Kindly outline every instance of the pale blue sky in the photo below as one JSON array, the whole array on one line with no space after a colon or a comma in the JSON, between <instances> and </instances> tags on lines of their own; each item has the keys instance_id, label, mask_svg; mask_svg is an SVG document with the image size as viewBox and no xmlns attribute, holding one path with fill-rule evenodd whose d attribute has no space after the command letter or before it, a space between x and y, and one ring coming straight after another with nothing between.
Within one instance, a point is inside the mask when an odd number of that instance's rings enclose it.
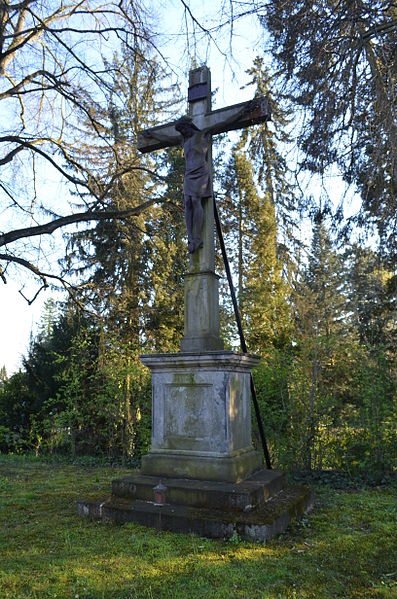
<instances>
[{"instance_id":1,"label":"pale blue sky","mask_svg":"<svg viewBox=\"0 0 397 599\"><path fill-rule=\"evenodd\" d=\"M232 104L250 98L253 93L249 90L240 90L241 86L247 83L245 71L251 64L254 57L259 50L257 43L261 35L261 30L254 19L249 19L238 24L234 32L233 47L234 58L229 56L229 64L225 58L213 45L209 47L196 27L196 40L190 27L189 48L187 48L184 30L185 23L183 6L180 0L169 0L165 2L155 1L151 3L158 15L158 30L166 36L157 40L162 53L167 57L175 72L174 79L178 78L182 90L187 91L187 77L192 58L199 64L207 63L212 73L212 89L219 89L217 96L217 107ZM31 299L38 287L24 271L20 270L21 276L17 279L9 277L7 285L0 281L0 367L4 364L9 374L17 370L21 364L21 356L26 353L31 331L36 332L45 301L51 297L50 290L42 291L32 305L28 305L19 292L23 286L23 293ZM217 24L222 1L216 0L210 2L202 0L192 0L190 4L193 14L198 17L207 16L207 24ZM228 33L225 29L224 35L217 35L215 40L224 53L229 53L229 42ZM43 179L40 184L46 186L46 193L54 192L54 202L59 198L59 190L54 190L55 184Z\"/></svg>"},{"instance_id":2,"label":"pale blue sky","mask_svg":"<svg viewBox=\"0 0 397 599\"><path fill-rule=\"evenodd\" d=\"M220 107L249 99L254 94L251 89L240 89L249 79L245 72L251 65L256 55L262 53L264 44L263 31L252 16L234 24L233 43L230 48L229 30L225 29L222 35L214 33L217 44L221 51L229 55L228 62L212 42L209 46L207 40L196 26L196 37L190 24L189 48L186 43L184 10L180 0L168 0L164 2L153 0L152 4L158 14L159 30L166 36L157 40L162 53L167 57L174 71L174 79L178 81L184 94L187 90L187 78L192 59L199 65L206 63L211 69L212 83L213 90L218 89L215 106ZM31 331L36 332L36 325L40 318L45 300L51 297L50 291L43 291L30 307L19 293L19 289L26 283L24 293L32 298L38 285L32 287L28 277L24 280L10 280L6 286L0 280L0 367L4 364L9 374L18 369L21 357L26 351ZM219 12L224 2L220 0L191 0L190 4L193 14L198 18L207 15L203 22L208 26L215 26L219 21ZM47 191L53 190L55 201L61 194L65 200L65 194L56 188L56 183L43 180L40 185L46 185ZM332 192L337 198L342 193L342 185L340 179L334 179L331 184ZM316 185L311 192L316 194Z\"/></svg>"}]
</instances>

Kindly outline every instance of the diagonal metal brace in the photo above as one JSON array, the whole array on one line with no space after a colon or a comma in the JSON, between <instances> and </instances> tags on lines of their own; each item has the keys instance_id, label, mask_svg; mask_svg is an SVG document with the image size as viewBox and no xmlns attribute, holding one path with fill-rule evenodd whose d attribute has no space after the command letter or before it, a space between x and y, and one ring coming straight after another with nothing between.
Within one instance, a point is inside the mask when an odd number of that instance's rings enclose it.
<instances>
[{"instance_id":1,"label":"diagonal metal brace","mask_svg":"<svg viewBox=\"0 0 397 599\"><path fill-rule=\"evenodd\" d=\"M215 194L213 194L214 213L217 233L221 248L222 255L226 272L237 324L240 340L241 348L244 353L248 353L240 315L230 269L230 267L226 251L222 229L216 202ZM254 381L252 373L250 373L250 382L251 394L256 416L258 427L267 468L272 470L271 462L264 431L262 419L260 413Z\"/></svg>"}]
</instances>

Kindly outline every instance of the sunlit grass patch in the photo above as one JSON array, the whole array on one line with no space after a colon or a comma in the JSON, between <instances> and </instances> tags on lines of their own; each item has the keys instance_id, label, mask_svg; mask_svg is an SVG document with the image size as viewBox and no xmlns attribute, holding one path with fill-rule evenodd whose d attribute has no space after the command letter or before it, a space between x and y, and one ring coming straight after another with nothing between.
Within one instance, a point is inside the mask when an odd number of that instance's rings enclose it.
<instances>
[{"instance_id":1,"label":"sunlit grass patch","mask_svg":"<svg viewBox=\"0 0 397 599\"><path fill-rule=\"evenodd\" d=\"M316 487L317 506L314 512L289 528L287 532L264 545L242 542L237 538L228 541L155 531L133 524L117 526L80 519L76 514L76 499L109 493L111 479L127 474L128 470L120 468L56 465L4 456L0 456L0 599L75 597L89 599L138 597L227 599L353 597L397 597L397 487L392 485L353 491L321 486Z\"/></svg>"}]
</instances>

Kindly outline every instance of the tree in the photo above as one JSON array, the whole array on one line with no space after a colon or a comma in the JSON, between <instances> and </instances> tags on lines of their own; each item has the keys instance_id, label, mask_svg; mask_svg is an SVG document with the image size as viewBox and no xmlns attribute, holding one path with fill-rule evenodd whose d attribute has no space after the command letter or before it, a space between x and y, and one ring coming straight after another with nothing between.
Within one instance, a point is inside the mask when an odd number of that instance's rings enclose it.
<instances>
[{"instance_id":1,"label":"tree","mask_svg":"<svg viewBox=\"0 0 397 599\"><path fill-rule=\"evenodd\" d=\"M307 312L313 328L312 333L322 336L325 340L329 340L332 335L343 325L344 305L347 297L343 294L345 284L344 267L342 258L336 251L329 231L326 225L326 214L319 209L314 216L313 236L306 270L302 282L304 287L309 290L310 299Z\"/></svg>"},{"instance_id":2,"label":"tree","mask_svg":"<svg viewBox=\"0 0 397 599\"><path fill-rule=\"evenodd\" d=\"M6 369L4 365L0 368L0 386L4 384L8 379L8 377Z\"/></svg>"},{"instance_id":3,"label":"tree","mask_svg":"<svg viewBox=\"0 0 397 599\"><path fill-rule=\"evenodd\" d=\"M264 28L266 49L271 55L281 96L295 114L294 136L301 151L300 168L323 176L331 165L337 165L347 184L354 185L361 195L361 209L352 222L369 229L376 225L389 264L394 264L397 246L396 203L397 187L396 60L395 41L397 29L397 6L390 0L249 0L245 2L231 0L222 7L217 24L208 23L206 16L193 14L184 1L186 22L192 21L194 29L200 30L210 44L221 50L214 35L229 27L229 52L233 49L234 32L238 21L256 17Z\"/></svg>"},{"instance_id":4,"label":"tree","mask_svg":"<svg viewBox=\"0 0 397 599\"><path fill-rule=\"evenodd\" d=\"M6 451L60 452L72 456L79 454L119 456L130 459L139 456L149 445L151 416L150 409L150 375L138 359L137 352L112 332L107 333L95 317L80 310L70 301L54 310L52 305L47 306L42 319L41 331L31 342L27 355L23 360L23 368L0 386L0 449Z\"/></svg>"},{"instance_id":5,"label":"tree","mask_svg":"<svg viewBox=\"0 0 397 599\"><path fill-rule=\"evenodd\" d=\"M264 198L260 196L255 185L253 164L245 147L245 136L243 135L238 143L233 147L230 159L226 169L224 182L225 198L223 203L224 221L227 222L229 254L237 276L237 292L239 308L243 320L250 351L264 352L265 346L283 344L288 336L291 321L288 305L288 287L282 276L282 265L277 254L277 229L274 204L270 199L271 195L267 192Z\"/></svg>"},{"instance_id":6,"label":"tree","mask_svg":"<svg viewBox=\"0 0 397 599\"><path fill-rule=\"evenodd\" d=\"M382 264L381 257L371 249L362 246L355 242L347 251L346 257L350 264L350 270L348 308L351 314L352 327L358 332L360 343L372 348L379 347L389 350L392 356L395 345L397 329L396 314L396 275Z\"/></svg>"},{"instance_id":7,"label":"tree","mask_svg":"<svg viewBox=\"0 0 397 599\"><path fill-rule=\"evenodd\" d=\"M145 289L145 304L142 309L145 334L145 345L149 348L158 351L178 351L183 331L183 321L184 300L183 277L188 270L188 254L186 250L186 227L182 205L183 201L183 177L185 169L185 163L182 147L168 149L164 155L162 171L166 173L166 186L164 192L162 205L153 211L153 218L150 228L151 233L149 251L149 259L151 266Z\"/></svg>"},{"instance_id":8,"label":"tree","mask_svg":"<svg viewBox=\"0 0 397 599\"><path fill-rule=\"evenodd\" d=\"M106 109L113 90L111 82L117 75L117 67L107 68L106 57L122 44L133 55L149 63L153 37L147 12L138 0L129 3L111 2L104 5L96 1L39 3L29 0L14 4L6 0L0 6L0 95L3 133L0 137L1 192L4 228L0 235L1 278L5 282L12 269L9 265L26 269L41 281L43 287L48 286L48 280L60 280L66 287L71 285L49 266L42 248L42 237L70 224L115 218L135 217L154 202L155 198L148 198L140 204L123 211L108 204L112 191L126 173L144 169L142 163L137 164L131 156L122 157L115 155L112 171L103 170L101 165L77 159L73 149L82 136L93 138L96 147L109 149L109 113ZM80 208L67 200L72 187L80 199Z\"/></svg>"},{"instance_id":9,"label":"tree","mask_svg":"<svg viewBox=\"0 0 397 599\"><path fill-rule=\"evenodd\" d=\"M386 0L298 1L272 0L266 3L255 3L262 22L271 35L273 55L278 62L286 91L295 105L305 110L298 141L303 154L302 167L322 175L331 164L337 164L347 183L354 183L360 192L362 200L361 212L357 221L359 225L376 224L386 251L391 253L391 260L397 247L396 224L397 167L396 82L396 65L395 38L397 30L397 8L395 3Z\"/></svg>"},{"instance_id":10,"label":"tree","mask_svg":"<svg viewBox=\"0 0 397 599\"><path fill-rule=\"evenodd\" d=\"M109 148L96 148L83 141L75 151L79 158L98 164L100 160L109 172L114 171L116 161L130 160L140 167L124 175L113 189L109 201L114 210L125 212L144 203L148 195L159 197L162 206L152 206L134 219L102 221L89 231L85 230L70 234L66 270L74 269L85 282L82 297L95 306L96 312L102 314L107 332L113 332L137 351L144 345L152 348L160 342L160 317L163 335L166 331L172 336L171 329L165 325L164 303L170 301L174 313L183 306L181 278L186 255L182 247L183 212L181 205L183 178L183 160L180 148L152 157L143 157L131 141L131 131L136 136L139 130L150 127L161 112L175 110L179 97L173 88L167 90L163 80L164 73L154 59L149 63L141 57L124 52L121 56L114 56L109 71L117 71L118 76L113 82L112 102L110 106L111 128L108 134ZM170 286L174 278L173 263L179 263L177 276L180 301L176 301ZM153 181L145 167L149 165L160 174ZM155 100L160 87L164 98L160 101ZM168 102L167 97L167 91L172 91L172 99Z\"/></svg>"},{"instance_id":11,"label":"tree","mask_svg":"<svg viewBox=\"0 0 397 599\"><path fill-rule=\"evenodd\" d=\"M344 306L346 302L346 280L344 263L341 256L336 250L327 225L327 210L318 210L313 216L313 235L307 264L301 276L297 281L294 297L297 325L298 357L295 361L291 387L296 401L295 412L297 420L302 420L299 429L301 450L305 465L309 470L322 464L322 447L319 447L319 431L326 415L334 410L342 396L346 401L346 374L341 371L342 352L341 347L346 336L346 326Z\"/></svg>"},{"instance_id":12,"label":"tree","mask_svg":"<svg viewBox=\"0 0 397 599\"><path fill-rule=\"evenodd\" d=\"M284 276L288 271L289 259L288 255L294 235L295 217L294 195L289 179L289 170L280 150L280 145L288 143L289 138L286 132L287 115L277 101L278 93L274 89L272 78L261 57L257 57L247 73L252 77L249 86L255 86L255 96L267 96L272 107L272 127L264 123L243 131L238 142L232 147L231 156L226 166L222 184L226 198L221 202L222 216L228 236L228 252L233 261L236 275L239 307L243 317L250 349L261 353L269 344L282 345L287 342L291 329L288 282ZM279 243L282 237L285 243Z\"/></svg>"},{"instance_id":13,"label":"tree","mask_svg":"<svg viewBox=\"0 0 397 599\"><path fill-rule=\"evenodd\" d=\"M277 84L277 78L266 65L263 57L257 56L247 74L252 77L247 87L255 87L255 96L267 96L271 106L271 121L263 123L244 132L244 139L248 142L247 149L254 168L256 184L266 193L269 200L274 206L277 220L279 239L279 249L283 239L284 260L288 262L288 254L296 245L296 229L303 198L297 186L293 184L293 175L286 159L287 152L292 143L292 138L289 132L290 126L293 119L293 112L285 106L283 95L279 90Z\"/></svg>"}]
</instances>

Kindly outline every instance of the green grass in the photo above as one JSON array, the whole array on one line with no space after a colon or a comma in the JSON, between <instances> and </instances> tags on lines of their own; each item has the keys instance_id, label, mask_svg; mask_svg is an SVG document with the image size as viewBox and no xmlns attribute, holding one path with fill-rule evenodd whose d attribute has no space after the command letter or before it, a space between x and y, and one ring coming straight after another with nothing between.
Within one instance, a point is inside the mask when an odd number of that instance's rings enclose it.
<instances>
[{"instance_id":1,"label":"green grass","mask_svg":"<svg viewBox=\"0 0 397 599\"><path fill-rule=\"evenodd\" d=\"M131 524L120 526L88 521L75 515L77 498L102 497L108 493L111 479L126 474L128 470L120 468L49 464L41 461L10 456L0 456L0 598L142 598L222 599L237 598L325 598L334 597L397 598L397 486L392 484L386 486L356 490L339 490L322 485L315 485L316 507L314 512L290 528L287 533L263 545L241 542L237 539L213 541L192 536L159 532Z\"/></svg>"}]
</instances>

